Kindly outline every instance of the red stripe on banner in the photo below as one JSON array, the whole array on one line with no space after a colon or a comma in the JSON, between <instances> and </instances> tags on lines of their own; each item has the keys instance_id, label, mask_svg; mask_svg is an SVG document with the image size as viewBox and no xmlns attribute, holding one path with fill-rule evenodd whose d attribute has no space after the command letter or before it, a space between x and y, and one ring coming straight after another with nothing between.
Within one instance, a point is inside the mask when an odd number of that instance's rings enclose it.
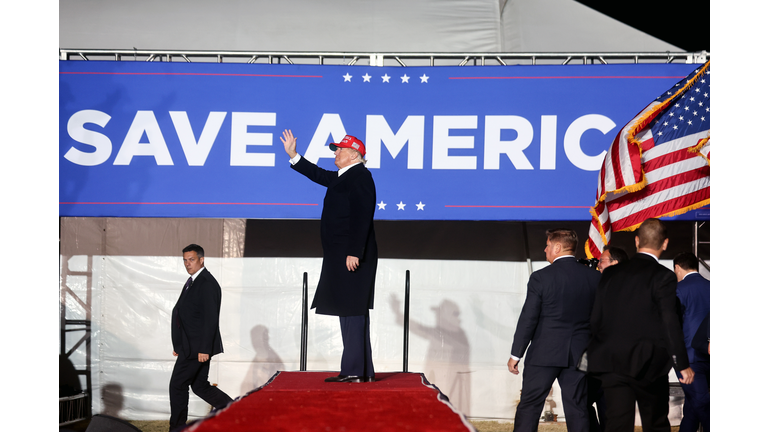
<instances>
[{"instance_id":1,"label":"red stripe on banner","mask_svg":"<svg viewBox=\"0 0 768 432\"><path fill-rule=\"evenodd\" d=\"M124 205L140 205L144 204L149 205L252 205L275 206L317 206L320 204L314 203L241 203L209 202L59 202L60 205Z\"/></svg>"},{"instance_id":2,"label":"red stripe on banner","mask_svg":"<svg viewBox=\"0 0 768 432\"><path fill-rule=\"evenodd\" d=\"M243 77L275 77L298 78L323 78L323 76L305 75L288 75L266 74L231 74L209 73L165 73L161 72L153 73L145 72L147 73L129 72L58 72L62 75L135 75L139 76L143 75L152 76L158 75L163 76L163 75L172 76L220 76Z\"/></svg>"},{"instance_id":3,"label":"red stripe on banner","mask_svg":"<svg viewBox=\"0 0 768 432\"><path fill-rule=\"evenodd\" d=\"M449 77L449 79L462 80L479 80L488 79L492 80L497 79L681 79L686 77L684 76L559 76L545 77L525 76L523 77Z\"/></svg>"},{"instance_id":4,"label":"red stripe on banner","mask_svg":"<svg viewBox=\"0 0 768 432\"><path fill-rule=\"evenodd\" d=\"M705 201L710 198L710 189L707 187L682 196L678 198L662 202L646 208L619 221L614 221L615 226L617 231L640 224L647 219L670 213Z\"/></svg>"},{"instance_id":5,"label":"red stripe on banner","mask_svg":"<svg viewBox=\"0 0 768 432\"><path fill-rule=\"evenodd\" d=\"M590 206L524 206L502 205L446 205L443 207L450 208L522 208L545 209L590 209Z\"/></svg>"}]
</instances>

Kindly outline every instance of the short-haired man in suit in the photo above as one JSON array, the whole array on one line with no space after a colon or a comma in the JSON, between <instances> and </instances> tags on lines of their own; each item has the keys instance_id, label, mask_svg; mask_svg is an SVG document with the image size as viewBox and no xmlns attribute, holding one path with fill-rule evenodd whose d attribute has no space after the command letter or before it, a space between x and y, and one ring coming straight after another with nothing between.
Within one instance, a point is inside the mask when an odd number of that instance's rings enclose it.
<instances>
[{"instance_id":1,"label":"short-haired man in suit","mask_svg":"<svg viewBox=\"0 0 768 432\"><path fill-rule=\"evenodd\" d=\"M537 430L544 402L556 378L561 388L565 415L569 432L587 432L590 426L587 402L587 384L586 375L576 367L589 341L589 318L600 273L578 262L574 255L578 242L577 234L573 230L557 229L547 231L545 254L550 265L531 274L528 284L526 298L519 318L507 367L512 374L519 374L519 361L525 355L521 400L517 407L514 423L514 431L533 432Z\"/></svg>"},{"instance_id":2,"label":"short-haired man in suit","mask_svg":"<svg viewBox=\"0 0 768 432\"><path fill-rule=\"evenodd\" d=\"M605 397L599 380L592 375L588 375L588 403L590 418L590 432L604 432L606 415L605 406ZM629 259L627 253L621 248L616 246L606 245L603 250L598 263L597 269L601 273L608 267L627 261ZM592 408L593 404L596 406L596 410Z\"/></svg>"},{"instance_id":3,"label":"short-haired man in suit","mask_svg":"<svg viewBox=\"0 0 768 432\"><path fill-rule=\"evenodd\" d=\"M317 314L339 316L343 347L339 376L327 377L326 382L372 382L375 378L370 337L369 309L373 309L375 280L378 258L378 254L373 222L376 205L376 189L371 173L365 166L365 144L355 137L348 135L338 143L328 145L335 155L335 164L339 170L333 171L322 169L296 152L296 138L290 130L285 130L281 139L293 169L326 188L321 217L321 241L323 249L323 259L320 278L312 305Z\"/></svg>"},{"instance_id":4,"label":"short-haired man in suit","mask_svg":"<svg viewBox=\"0 0 768 432\"><path fill-rule=\"evenodd\" d=\"M685 384L693 383L694 373L689 366L685 345L676 312L675 296L676 278L674 273L658 262L659 258L669 243L665 227L658 219L648 219L640 225L635 238L637 253L628 261L604 269L597 291L591 319L592 338L587 353L589 372L601 380L606 399L606 432L633 430L637 402L644 431L670 431L668 418L669 400L668 372L674 366L681 374L680 381Z\"/></svg>"},{"instance_id":5,"label":"short-haired man in suit","mask_svg":"<svg viewBox=\"0 0 768 432\"><path fill-rule=\"evenodd\" d=\"M221 289L217 281L204 266L204 249L200 246L193 243L183 249L183 263L190 276L184 286L172 313L172 334L173 354L176 359L169 386L171 414L169 431L173 431L186 425L188 410L189 388L198 396L216 409L223 408L233 400L228 395L208 382L208 375L212 356L223 352L223 345L219 328L219 317L221 301Z\"/></svg>"},{"instance_id":6,"label":"short-haired man in suit","mask_svg":"<svg viewBox=\"0 0 768 432\"><path fill-rule=\"evenodd\" d=\"M598 270L602 273L604 269L608 267L628 260L629 259L627 253L622 249L618 247L608 245L604 247L604 248L599 260L598 265Z\"/></svg>"},{"instance_id":7,"label":"short-haired man in suit","mask_svg":"<svg viewBox=\"0 0 768 432\"><path fill-rule=\"evenodd\" d=\"M704 379L709 374L709 360L696 354L692 345L692 341L697 331L710 312L710 281L706 279L698 272L699 264L697 257L692 252L685 252L677 255L673 260L674 271L677 277L677 298L679 299L683 333L690 366L698 377L692 384L681 384L685 397L683 408L683 416L680 426L680 432L696 432L701 424L705 432L710 431L710 398L708 380Z\"/></svg>"}]
</instances>

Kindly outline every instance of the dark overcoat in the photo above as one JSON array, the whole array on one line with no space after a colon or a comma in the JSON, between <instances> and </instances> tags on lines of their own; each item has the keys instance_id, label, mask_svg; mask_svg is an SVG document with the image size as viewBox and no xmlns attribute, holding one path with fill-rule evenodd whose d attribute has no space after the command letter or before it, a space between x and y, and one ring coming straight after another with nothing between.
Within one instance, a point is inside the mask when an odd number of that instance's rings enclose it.
<instances>
[{"instance_id":1,"label":"dark overcoat","mask_svg":"<svg viewBox=\"0 0 768 432\"><path fill-rule=\"evenodd\" d=\"M197 358L198 353L208 354L212 356L223 352L223 345L219 325L219 319L221 300L221 287L208 270L204 268L187 290L182 292L172 312L172 341L174 351L183 359Z\"/></svg>"},{"instance_id":2,"label":"dark overcoat","mask_svg":"<svg viewBox=\"0 0 768 432\"><path fill-rule=\"evenodd\" d=\"M374 292L378 255L373 223L373 218L376 205L376 194L374 182L370 171L362 164L354 165L340 177L337 171L324 170L302 157L292 168L317 183L327 188L321 218L321 239L323 251L323 262L319 281L312 305L318 314L341 316L356 316L365 315L368 309L372 309L374 302ZM359 267L353 272L346 270L346 256L353 256L359 258Z\"/></svg>"}]
</instances>

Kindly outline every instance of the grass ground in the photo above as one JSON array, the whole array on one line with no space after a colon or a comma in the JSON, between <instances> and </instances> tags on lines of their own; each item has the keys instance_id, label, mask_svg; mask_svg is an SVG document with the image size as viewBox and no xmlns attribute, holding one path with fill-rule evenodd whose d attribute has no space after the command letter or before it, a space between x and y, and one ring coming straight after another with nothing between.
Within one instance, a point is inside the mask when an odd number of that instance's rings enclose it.
<instances>
[{"instance_id":1,"label":"grass ground","mask_svg":"<svg viewBox=\"0 0 768 432\"><path fill-rule=\"evenodd\" d=\"M479 432L512 432L514 425L510 422L484 421L472 420L470 421ZM129 421L143 432L167 432L168 428L168 421L140 421ZM538 432L563 432L567 431L565 423L543 423L539 425ZM71 430L78 431L84 431L87 426L87 422L82 422L82 424L70 426ZM678 426L673 426L670 432L678 432ZM642 432L642 427L635 427L635 432Z\"/></svg>"}]
</instances>

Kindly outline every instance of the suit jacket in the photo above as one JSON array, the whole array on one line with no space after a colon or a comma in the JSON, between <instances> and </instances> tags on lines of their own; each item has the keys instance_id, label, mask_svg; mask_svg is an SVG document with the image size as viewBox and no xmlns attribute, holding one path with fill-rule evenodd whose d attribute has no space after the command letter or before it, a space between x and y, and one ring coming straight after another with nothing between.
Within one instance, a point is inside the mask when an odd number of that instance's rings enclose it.
<instances>
[{"instance_id":1,"label":"suit jacket","mask_svg":"<svg viewBox=\"0 0 768 432\"><path fill-rule=\"evenodd\" d=\"M320 278L312 305L318 314L341 316L357 316L366 314L368 310L373 308L375 280L378 258L377 244L374 231L373 218L376 205L376 194L374 182L371 174L364 164L359 164L352 167L339 177L337 171L329 171L319 167L302 157L292 168L319 184L327 188L321 218L321 239L323 250L323 260ZM360 259L359 267L353 272L346 270L346 256L354 256Z\"/></svg>"},{"instance_id":2,"label":"suit jacket","mask_svg":"<svg viewBox=\"0 0 768 432\"><path fill-rule=\"evenodd\" d=\"M611 372L629 376L639 380L653 380L669 373L670 368L674 366L678 371L687 368L689 364L675 306L676 275L652 257L638 252L633 258L626 262L609 267L604 270L598 287L591 319L592 338L588 347L589 373Z\"/></svg>"},{"instance_id":3,"label":"suit jacket","mask_svg":"<svg viewBox=\"0 0 768 432\"><path fill-rule=\"evenodd\" d=\"M692 339L691 346L694 348L695 358L697 362L709 362L710 356L708 352L710 337L710 314L708 313L697 330Z\"/></svg>"},{"instance_id":4,"label":"suit jacket","mask_svg":"<svg viewBox=\"0 0 768 432\"><path fill-rule=\"evenodd\" d=\"M532 273L528 283L527 294L518 322L511 351L512 355L521 358L527 352L525 362L530 365L564 367L577 364L589 341L589 320L600 273L580 263L573 257L564 257L554 261L551 265Z\"/></svg>"},{"instance_id":5,"label":"suit jacket","mask_svg":"<svg viewBox=\"0 0 768 432\"><path fill-rule=\"evenodd\" d=\"M687 275L684 279L677 284L677 296L680 301L683 335L688 356L689 362L693 362L695 358L695 351L692 345L693 337L708 314L710 310L710 281L705 278L699 273L693 273Z\"/></svg>"},{"instance_id":6,"label":"suit jacket","mask_svg":"<svg viewBox=\"0 0 768 432\"><path fill-rule=\"evenodd\" d=\"M218 283L205 267L187 290L183 291L172 311L172 337L173 349L180 357L188 359L197 358L198 353L208 354L212 356L223 352L223 346L219 326L219 318L221 299L221 289Z\"/></svg>"}]
</instances>

